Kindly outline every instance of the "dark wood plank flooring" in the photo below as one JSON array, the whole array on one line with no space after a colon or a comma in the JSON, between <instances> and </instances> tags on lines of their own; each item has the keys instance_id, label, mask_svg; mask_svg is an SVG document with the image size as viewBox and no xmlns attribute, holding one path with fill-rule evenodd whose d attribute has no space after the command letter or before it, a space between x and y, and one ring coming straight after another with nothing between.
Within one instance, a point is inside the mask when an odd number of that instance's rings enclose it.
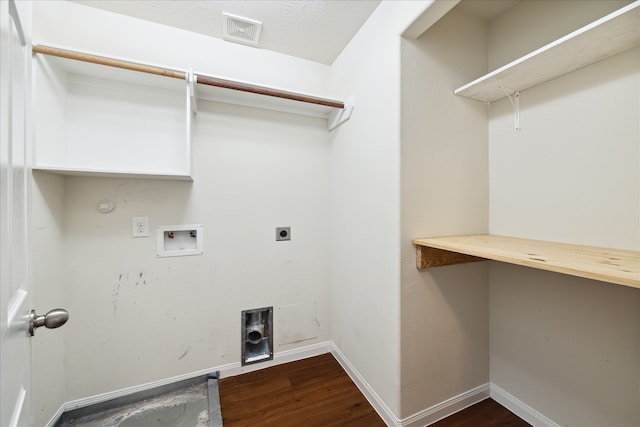
<instances>
[{"instance_id":1,"label":"dark wood plank flooring","mask_svg":"<svg viewBox=\"0 0 640 427\"><path fill-rule=\"evenodd\" d=\"M221 409L225 427L262 427L279 426L331 427L336 426L369 427L386 426L383 421L332 355L329 353L236 376L221 379L219 383ZM487 399L464 410L437 422L429 427L526 427L531 426L491 399Z\"/></svg>"},{"instance_id":2,"label":"dark wood plank flooring","mask_svg":"<svg viewBox=\"0 0 640 427\"><path fill-rule=\"evenodd\" d=\"M339 364L331 354L322 355L272 367L257 371L223 379L219 383L221 408L224 427L310 426L326 427L335 426L361 426L365 427L385 426L385 424Z\"/></svg>"},{"instance_id":3,"label":"dark wood plank flooring","mask_svg":"<svg viewBox=\"0 0 640 427\"><path fill-rule=\"evenodd\" d=\"M431 425L429 427L532 427L527 423L505 408L490 398L484 400Z\"/></svg>"}]
</instances>

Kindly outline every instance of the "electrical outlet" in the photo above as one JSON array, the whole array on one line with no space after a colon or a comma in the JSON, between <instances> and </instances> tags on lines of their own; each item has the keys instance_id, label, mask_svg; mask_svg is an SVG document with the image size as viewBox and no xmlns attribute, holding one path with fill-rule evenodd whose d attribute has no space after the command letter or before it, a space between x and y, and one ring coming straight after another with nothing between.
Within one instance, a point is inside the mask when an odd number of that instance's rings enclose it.
<instances>
[{"instance_id":1,"label":"electrical outlet","mask_svg":"<svg viewBox=\"0 0 640 427\"><path fill-rule=\"evenodd\" d=\"M149 237L149 217L132 217L132 237Z\"/></svg>"},{"instance_id":2,"label":"electrical outlet","mask_svg":"<svg viewBox=\"0 0 640 427\"><path fill-rule=\"evenodd\" d=\"M277 227L276 230L276 241L286 241L291 240L291 227Z\"/></svg>"}]
</instances>

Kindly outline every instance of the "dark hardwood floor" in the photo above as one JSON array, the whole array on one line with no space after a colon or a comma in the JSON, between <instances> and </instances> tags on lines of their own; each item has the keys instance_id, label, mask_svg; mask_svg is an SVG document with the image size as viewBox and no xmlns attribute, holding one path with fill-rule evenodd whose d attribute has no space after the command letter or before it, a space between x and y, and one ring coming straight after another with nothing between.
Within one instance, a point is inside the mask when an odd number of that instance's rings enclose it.
<instances>
[{"instance_id":1,"label":"dark hardwood floor","mask_svg":"<svg viewBox=\"0 0 640 427\"><path fill-rule=\"evenodd\" d=\"M430 425L429 427L532 427L527 423L505 408L490 398L482 401L444 419Z\"/></svg>"},{"instance_id":2,"label":"dark hardwood floor","mask_svg":"<svg viewBox=\"0 0 640 427\"><path fill-rule=\"evenodd\" d=\"M325 354L240 375L221 379L219 383L221 409L225 427L268 427L272 426L285 427L289 426L322 427L342 426L363 427L385 426L385 424L339 364L331 354ZM523 427L531 426L491 399L487 399L434 424L429 427Z\"/></svg>"},{"instance_id":3,"label":"dark hardwood floor","mask_svg":"<svg viewBox=\"0 0 640 427\"><path fill-rule=\"evenodd\" d=\"M314 426L320 427L341 426L367 427L385 426L385 424L339 364L330 353L232 377L221 379L219 383L221 410L225 427Z\"/></svg>"}]
</instances>

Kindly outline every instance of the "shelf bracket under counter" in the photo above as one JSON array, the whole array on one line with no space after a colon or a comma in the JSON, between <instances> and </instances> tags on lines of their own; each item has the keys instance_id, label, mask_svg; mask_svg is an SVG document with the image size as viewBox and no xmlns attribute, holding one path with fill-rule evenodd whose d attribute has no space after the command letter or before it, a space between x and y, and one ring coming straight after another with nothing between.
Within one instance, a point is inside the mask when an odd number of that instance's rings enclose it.
<instances>
[{"instance_id":1,"label":"shelf bracket under counter","mask_svg":"<svg viewBox=\"0 0 640 427\"><path fill-rule=\"evenodd\" d=\"M474 262L485 261L488 259L465 254L458 252L446 250L428 246L424 246L420 243L416 243L422 240L415 240L414 243L416 246L416 265L418 269L425 269L442 266Z\"/></svg>"},{"instance_id":2,"label":"shelf bracket under counter","mask_svg":"<svg viewBox=\"0 0 640 427\"><path fill-rule=\"evenodd\" d=\"M417 269L420 269L486 260L493 260L616 284L640 289L640 251L625 250L569 244L491 235L468 235L417 239L413 240L416 250Z\"/></svg>"}]
</instances>

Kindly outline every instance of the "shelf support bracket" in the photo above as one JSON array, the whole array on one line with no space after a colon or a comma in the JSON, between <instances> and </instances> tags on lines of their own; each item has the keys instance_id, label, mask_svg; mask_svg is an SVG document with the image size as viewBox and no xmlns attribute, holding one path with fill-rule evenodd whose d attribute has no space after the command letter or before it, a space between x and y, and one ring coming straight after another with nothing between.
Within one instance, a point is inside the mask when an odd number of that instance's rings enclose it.
<instances>
[{"instance_id":1,"label":"shelf support bracket","mask_svg":"<svg viewBox=\"0 0 640 427\"><path fill-rule=\"evenodd\" d=\"M419 269L425 269L435 267L458 264L482 261L485 261L486 259L460 253L426 246L416 245L416 267Z\"/></svg>"},{"instance_id":2,"label":"shelf support bracket","mask_svg":"<svg viewBox=\"0 0 640 427\"><path fill-rule=\"evenodd\" d=\"M520 123L520 92L501 86L501 88L510 101L514 111L514 118L515 130L521 130Z\"/></svg>"},{"instance_id":3,"label":"shelf support bracket","mask_svg":"<svg viewBox=\"0 0 640 427\"><path fill-rule=\"evenodd\" d=\"M190 99L191 109L192 115L196 115L198 111L198 105L196 91L196 77L191 67L186 73L186 77L188 88L188 95Z\"/></svg>"},{"instance_id":4,"label":"shelf support bracket","mask_svg":"<svg viewBox=\"0 0 640 427\"><path fill-rule=\"evenodd\" d=\"M330 113L328 120L328 130L331 131L335 129L342 124L350 119L353 109L355 106L355 99L352 97L348 97L344 102L344 108L336 110Z\"/></svg>"}]
</instances>

